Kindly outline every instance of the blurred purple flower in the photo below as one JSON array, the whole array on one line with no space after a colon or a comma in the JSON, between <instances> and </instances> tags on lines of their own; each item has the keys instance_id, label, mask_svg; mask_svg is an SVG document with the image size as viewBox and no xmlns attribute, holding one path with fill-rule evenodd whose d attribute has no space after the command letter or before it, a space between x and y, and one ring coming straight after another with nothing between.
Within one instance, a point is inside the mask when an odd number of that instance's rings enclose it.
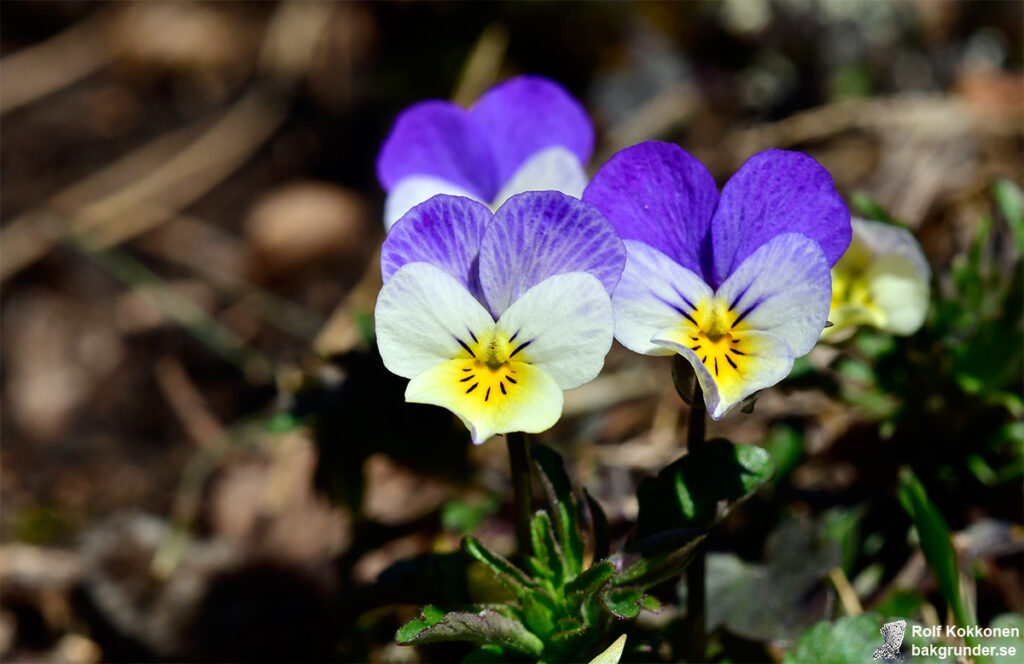
<instances>
[{"instance_id":1,"label":"blurred purple flower","mask_svg":"<svg viewBox=\"0 0 1024 664\"><path fill-rule=\"evenodd\" d=\"M438 195L408 211L392 228L382 247L381 266L384 283L375 308L377 342L386 368L411 380L406 391L407 401L445 406L466 423L478 445L492 435L514 431L539 432L551 427L562 413L562 391L587 383L599 373L613 337L613 317L609 293L616 287L625 262L625 248L608 221L593 207L557 191L515 194L493 214L485 205L462 196Z\"/></svg>"},{"instance_id":2,"label":"blurred purple flower","mask_svg":"<svg viewBox=\"0 0 1024 664\"><path fill-rule=\"evenodd\" d=\"M388 228L411 208L438 193L465 196L484 203L494 210L514 194L534 190L555 190L579 198L587 181L584 166L591 156L594 142L594 129L583 107L561 85L540 76L518 76L489 89L468 112L452 102L434 100L418 103L400 113L377 158L377 176L388 195L385 206L385 224Z\"/></svg>"},{"instance_id":3,"label":"blurred purple flower","mask_svg":"<svg viewBox=\"0 0 1024 664\"><path fill-rule=\"evenodd\" d=\"M753 155L724 186L720 195L712 177L703 165L677 145L651 141L618 152L597 173L582 197L604 213L626 244L627 264L613 296L616 339L635 352L652 355L681 354L694 368L712 418L720 419L730 408L754 392L779 382L790 372L794 358L810 352L826 322L831 298L830 268L850 244L850 215L829 174L812 158L802 153L772 150Z\"/></svg>"}]
</instances>

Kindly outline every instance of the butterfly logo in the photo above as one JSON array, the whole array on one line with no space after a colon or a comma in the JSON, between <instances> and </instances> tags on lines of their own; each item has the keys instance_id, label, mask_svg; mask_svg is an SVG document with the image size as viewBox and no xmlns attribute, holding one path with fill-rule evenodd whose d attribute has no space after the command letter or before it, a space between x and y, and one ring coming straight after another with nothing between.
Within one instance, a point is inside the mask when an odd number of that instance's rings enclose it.
<instances>
[{"instance_id":1,"label":"butterfly logo","mask_svg":"<svg viewBox=\"0 0 1024 664\"><path fill-rule=\"evenodd\" d=\"M893 622L887 623L882 627L880 631L883 637L884 644L875 650L873 656L875 660L881 659L889 661L895 661L902 664L903 660L902 656L900 652L906 628L906 620L899 620Z\"/></svg>"}]
</instances>

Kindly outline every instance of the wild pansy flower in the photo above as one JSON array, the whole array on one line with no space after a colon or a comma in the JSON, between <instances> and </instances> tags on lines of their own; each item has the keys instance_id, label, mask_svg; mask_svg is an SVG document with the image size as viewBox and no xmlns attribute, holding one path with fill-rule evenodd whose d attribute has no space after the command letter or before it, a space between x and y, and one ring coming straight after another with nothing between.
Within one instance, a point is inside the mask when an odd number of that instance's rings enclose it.
<instances>
[{"instance_id":1,"label":"wild pansy flower","mask_svg":"<svg viewBox=\"0 0 1024 664\"><path fill-rule=\"evenodd\" d=\"M829 319L834 325L822 332L822 339L834 339L858 325L869 325L897 335L911 335L924 324L929 302L930 268L918 242L909 230L883 222L854 218L852 222L852 240L848 249L832 269L832 298Z\"/></svg>"},{"instance_id":2,"label":"wild pansy flower","mask_svg":"<svg viewBox=\"0 0 1024 664\"><path fill-rule=\"evenodd\" d=\"M616 338L632 351L652 355L680 354L693 366L712 418L719 419L733 406L756 391L777 383L790 372L794 358L810 352L827 320L831 291L829 268L840 258L850 241L849 213L827 172L809 155L772 149L752 156L718 192L712 176L700 162L676 145L648 141L619 152L598 171L582 197L603 212L624 241L627 251L626 267L613 297Z\"/></svg>"},{"instance_id":3,"label":"wild pansy flower","mask_svg":"<svg viewBox=\"0 0 1024 664\"><path fill-rule=\"evenodd\" d=\"M387 228L414 206L440 193L464 196L483 202L494 210L514 194L534 190L555 190L579 198L587 182L584 166L592 154L595 130L582 106L561 85L540 76L518 76L489 89L468 111L452 102L437 100L420 102L400 113L377 158L378 179L388 194L385 206L385 224Z\"/></svg>"},{"instance_id":4,"label":"wild pansy flower","mask_svg":"<svg viewBox=\"0 0 1024 664\"><path fill-rule=\"evenodd\" d=\"M409 379L406 401L444 406L462 419L477 444L496 434L518 431L536 433L551 427L561 415L564 390L585 384L598 375L612 341L614 324L609 292L616 286L625 262L625 248L609 223L595 208L560 192L548 191L514 195L493 214L485 205L464 197L438 195L413 208L394 225L381 248L381 266L384 283L375 308L377 343L386 368Z\"/></svg>"}]
</instances>

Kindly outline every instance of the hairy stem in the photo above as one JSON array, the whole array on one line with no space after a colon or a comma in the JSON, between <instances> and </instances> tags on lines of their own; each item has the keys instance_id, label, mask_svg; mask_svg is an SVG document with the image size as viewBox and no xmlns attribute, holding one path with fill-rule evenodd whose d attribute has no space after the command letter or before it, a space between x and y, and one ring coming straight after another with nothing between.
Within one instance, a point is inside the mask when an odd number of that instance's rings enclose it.
<instances>
[{"instance_id":1,"label":"hairy stem","mask_svg":"<svg viewBox=\"0 0 1024 664\"><path fill-rule=\"evenodd\" d=\"M526 434L521 432L513 432L506 435L513 489L516 514L516 535L519 554L524 557L530 555L532 549L530 533L530 521L533 509L532 502L530 464L531 466L529 447Z\"/></svg>"}]
</instances>

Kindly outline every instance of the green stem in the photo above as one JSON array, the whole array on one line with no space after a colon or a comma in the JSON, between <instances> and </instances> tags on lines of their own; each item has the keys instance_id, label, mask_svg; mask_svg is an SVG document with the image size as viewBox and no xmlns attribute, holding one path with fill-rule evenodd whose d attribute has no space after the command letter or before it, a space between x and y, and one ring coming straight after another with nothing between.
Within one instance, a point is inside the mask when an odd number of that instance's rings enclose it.
<instances>
[{"instance_id":1,"label":"green stem","mask_svg":"<svg viewBox=\"0 0 1024 664\"><path fill-rule=\"evenodd\" d=\"M693 558L686 571L687 583L687 617L689 632L689 662L704 662L706 658L706 550L705 543L701 543L696 550ZM685 387L686 394L680 389L680 396L690 403L690 409L686 434L687 452L691 453L705 441L706 427L706 409L702 390L696 377L691 368L692 384L680 386L680 378L688 368L677 365L673 373L678 388ZM673 360L677 363L686 364L686 360L677 354Z\"/></svg>"},{"instance_id":2,"label":"green stem","mask_svg":"<svg viewBox=\"0 0 1024 664\"><path fill-rule=\"evenodd\" d=\"M516 514L516 535L519 554L524 557L530 555L532 551L530 531L530 521L533 509L532 500L529 445L525 433L519 432L514 432L506 434L506 440L508 448Z\"/></svg>"}]
</instances>

